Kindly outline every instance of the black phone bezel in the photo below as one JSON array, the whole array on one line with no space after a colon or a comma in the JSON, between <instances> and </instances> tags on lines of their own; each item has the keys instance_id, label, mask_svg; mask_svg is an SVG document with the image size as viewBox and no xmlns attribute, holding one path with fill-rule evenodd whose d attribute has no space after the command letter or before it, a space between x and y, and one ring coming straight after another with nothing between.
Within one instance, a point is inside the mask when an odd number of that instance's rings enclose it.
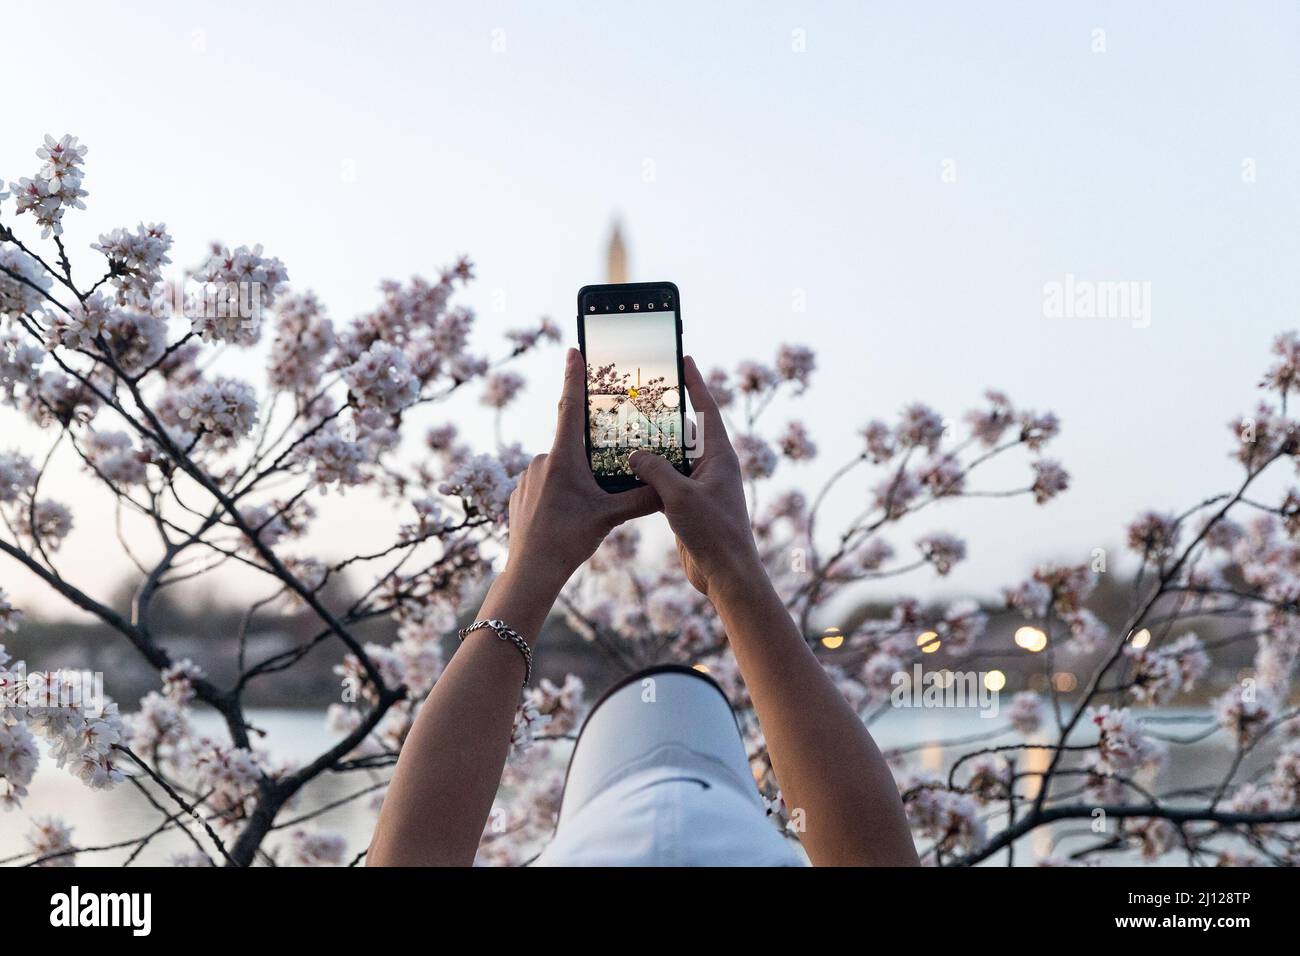
<instances>
[{"instance_id":1,"label":"black phone bezel","mask_svg":"<svg viewBox=\"0 0 1300 956\"><path fill-rule=\"evenodd\" d=\"M585 336L585 319L589 305L604 306L607 302L616 306L620 298L628 308L625 314L640 314L629 309L633 299L645 301L648 293L654 293L657 300L667 291L675 314L676 356L678 387L683 399L679 404L683 442L683 464L677 468L682 474L689 474L691 463L685 454L686 412L682 334L683 329L680 292L673 282L662 281L637 283L597 284L583 286L577 293L577 312L578 342L585 366L587 358ZM634 476L602 476L592 471L599 486L608 492L615 493L643 486L643 482ZM589 409L586 391L586 376L584 370L584 442L589 468L591 460ZM602 309L598 314L606 315L612 314Z\"/></svg>"}]
</instances>

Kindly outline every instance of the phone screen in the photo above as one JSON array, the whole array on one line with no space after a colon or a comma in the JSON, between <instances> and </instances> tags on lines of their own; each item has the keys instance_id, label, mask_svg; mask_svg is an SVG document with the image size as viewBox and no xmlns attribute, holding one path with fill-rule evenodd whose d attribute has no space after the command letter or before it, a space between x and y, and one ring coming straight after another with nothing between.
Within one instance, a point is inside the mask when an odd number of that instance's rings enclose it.
<instances>
[{"instance_id":1,"label":"phone screen","mask_svg":"<svg viewBox=\"0 0 1300 956\"><path fill-rule=\"evenodd\" d=\"M684 465L682 390L679 375L677 311L670 309L647 310L643 302L638 311L583 315L586 367L586 381L590 460L596 477L613 478L633 476L626 459L630 451L640 448L663 456L681 470Z\"/></svg>"}]
</instances>

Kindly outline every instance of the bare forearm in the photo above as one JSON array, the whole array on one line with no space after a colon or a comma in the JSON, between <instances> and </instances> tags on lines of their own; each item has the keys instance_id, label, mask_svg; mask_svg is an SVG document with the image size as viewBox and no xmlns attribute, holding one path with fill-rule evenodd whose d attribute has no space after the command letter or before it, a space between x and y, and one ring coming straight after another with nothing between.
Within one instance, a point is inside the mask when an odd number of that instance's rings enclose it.
<instances>
[{"instance_id":1,"label":"bare forearm","mask_svg":"<svg viewBox=\"0 0 1300 956\"><path fill-rule=\"evenodd\" d=\"M373 865L471 865L501 777L525 672L525 663L518 649L486 630L471 634L458 649L420 709L415 725L404 744L382 811L367 860ZM530 642L534 641L557 595L559 587L521 569L508 569L492 584L478 618L501 618Z\"/></svg>"},{"instance_id":2,"label":"bare forearm","mask_svg":"<svg viewBox=\"0 0 1300 956\"><path fill-rule=\"evenodd\" d=\"M819 865L916 865L917 858L894 781L886 763L864 725L844 699L805 642L759 567L732 587L709 593L723 622L762 727L786 806L802 811L805 829L800 837L812 861Z\"/></svg>"}]
</instances>

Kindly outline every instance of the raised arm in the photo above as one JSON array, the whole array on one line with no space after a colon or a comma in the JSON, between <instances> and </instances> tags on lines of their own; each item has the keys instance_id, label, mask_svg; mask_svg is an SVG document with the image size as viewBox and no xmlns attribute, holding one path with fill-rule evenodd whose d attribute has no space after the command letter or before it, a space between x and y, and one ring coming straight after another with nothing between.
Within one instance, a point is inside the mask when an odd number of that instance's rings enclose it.
<instances>
[{"instance_id":1,"label":"raised arm","mask_svg":"<svg viewBox=\"0 0 1300 956\"><path fill-rule=\"evenodd\" d=\"M399 757L367 856L368 865L471 865L508 755L509 740L525 674L525 661L519 649L484 629L468 635L423 703ZM562 587L613 527L628 519L657 510L658 498L649 487L611 496L599 488L591 474L584 451L584 364L579 352L569 350L555 440L550 454L536 457L521 477L509 503L509 552L506 568L494 581L476 619L501 619L533 645Z\"/></svg>"},{"instance_id":2,"label":"raised arm","mask_svg":"<svg viewBox=\"0 0 1300 956\"><path fill-rule=\"evenodd\" d=\"M702 454L688 479L661 457L636 451L629 460L637 474L657 491L676 537L683 566L692 584L709 598L722 621L763 730L786 806L804 811L803 845L815 865L917 865L918 859L892 775L868 731L823 670L767 578L754 544L738 464L718 409L692 359L687 358L685 378L702 433Z\"/></svg>"}]
</instances>

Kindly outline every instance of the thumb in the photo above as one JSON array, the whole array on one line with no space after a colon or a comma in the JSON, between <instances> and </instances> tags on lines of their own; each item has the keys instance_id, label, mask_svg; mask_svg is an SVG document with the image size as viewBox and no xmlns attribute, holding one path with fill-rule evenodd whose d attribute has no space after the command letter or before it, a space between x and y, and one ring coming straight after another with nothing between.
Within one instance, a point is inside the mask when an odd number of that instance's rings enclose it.
<instances>
[{"instance_id":1,"label":"thumb","mask_svg":"<svg viewBox=\"0 0 1300 956\"><path fill-rule=\"evenodd\" d=\"M562 394L559 404L556 433L552 450L561 460L574 461L585 458L584 441L585 414L586 410L585 389L586 365L581 353L575 349L569 349L566 355L565 373Z\"/></svg>"},{"instance_id":2,"label":"thumb","mask_svg":"<svg viewBox=\"0 0 1300 956\"><path fill-rule=\"evenodd\" d=\"M660 510L662 506L658 495L653 487L640 487L617 493L604 496L608 503L607 509L616 524L647 515Z\"/></svg>"},{"instance_id":3,"label":"thumb","mask_svg":"<svg viewBox=\"0 0 1300 956\"><path fill-rule=\"evenodd\" d=\"M641 450L637 450L628 455L628 463L638 478L653 488L665 504L678 495L689 484L690 479L678 472L670 462L661 456Z\"/></svg>"}]
</instances>

